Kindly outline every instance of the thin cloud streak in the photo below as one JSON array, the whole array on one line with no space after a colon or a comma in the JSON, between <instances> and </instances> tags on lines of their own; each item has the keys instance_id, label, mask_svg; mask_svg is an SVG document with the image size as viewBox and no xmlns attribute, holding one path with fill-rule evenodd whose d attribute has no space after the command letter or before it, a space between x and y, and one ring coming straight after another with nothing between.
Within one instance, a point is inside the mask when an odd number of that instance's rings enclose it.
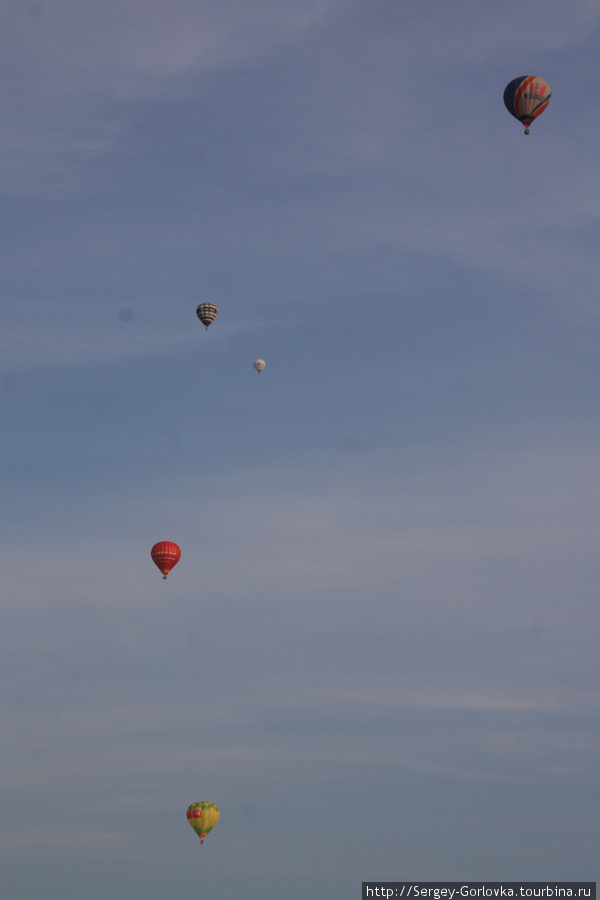
<instances>
[{"instance_id":1,"label":"thin cloud streak","mask_svg":"<svg viewBox=\"0 0 600 900\"><path fill-rule=\"evenodd\" d=\"M226 70L280 42L292 41L319 22L327 5L324 1L282 6L269 0L251 6L231 0L227 3L173 3L168 10L141 3L122 4L110 2L101 5L80 2L75 9L70 3L39 4L35 8L12 2L5 12L0 46L9 80L5 100L5 139L0 157L4 174L0 186L3 192L25 196L56 197L98 189L98 179L89 169L116 145L127 126L127 106L146 99L155 100L189 92L189 75ZM186 86L176 83L184 74Z\"/></svg>"}]
</instances>

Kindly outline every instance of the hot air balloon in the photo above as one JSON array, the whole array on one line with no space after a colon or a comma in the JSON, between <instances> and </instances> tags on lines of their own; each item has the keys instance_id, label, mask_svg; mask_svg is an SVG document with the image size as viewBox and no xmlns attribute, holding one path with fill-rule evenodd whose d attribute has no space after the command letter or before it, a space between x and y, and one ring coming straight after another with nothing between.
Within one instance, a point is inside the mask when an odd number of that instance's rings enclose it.
<instances>
[{"instance_id":1,"label":"hot air balloon","mask_svg":"<svg viewBox=\"0 0 600 900\"><path fill-rule=\"evenodd\" d=\"M261 359L256 359L253 363L254 368L256 369L259 374L260 374L265 367L266 365L265 361Z\"/></svg>"},{"instance_id":2,"label":"hot air balloon","mask_svg":"<svg viewBox=\"0 0 600 900\"><path fill-rule=\"evenodd\" d=\"M181 551L179 547L176 543L168 541L163 541L155 544L151 550L151 556L154 562L163 575L163 579L166 579L168 574L181 558Z\"/></svg>"},{"instance_id":3,"label":"hot air balloon","mask_svg":"<svg viewBox=\"0 0 600 900\"><path fill-rule=\"evenodd\" d=\"M548 84L542 79L535 76L523 76L513 80L506 86L503 99L507 110L525 126L525 134L529 134L529 125L546 109L551 97L551 90Z\"/></svg>"},{"instance_id":4,"label":"hot air balloon","mask_svg":"<svg viewBox=\"0 0 600 900\"><path fill-rule=\"evenodd\" d=\"M204 838L213 828L218 821L220 816L219 808L213 803L208 801L198 801L190 805L187 810L187 818L190 825L199 837L202 845Z\"/></svg>"},{"instance_id":5,"label":"hot air balloon","mask_svg":"<svg viewBox=\"0 0 600 900\"><path fill-rule=\"evenodd\" d=\"M196 312L197 316L207 331L209 325L213 322L217 316L218 312L217 306L211 303L203 303L198 306Z\"/></svg>"}]
</instances>

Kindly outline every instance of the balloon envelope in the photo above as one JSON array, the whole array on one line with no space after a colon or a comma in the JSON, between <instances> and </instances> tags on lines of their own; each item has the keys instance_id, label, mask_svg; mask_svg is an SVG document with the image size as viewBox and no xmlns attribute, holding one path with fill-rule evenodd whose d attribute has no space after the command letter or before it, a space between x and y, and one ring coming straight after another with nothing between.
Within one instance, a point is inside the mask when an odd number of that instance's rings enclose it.
<instances>
[{"instance_id":1,"label":"balloon envelope","mask_svg":"<svg viewBox=\"0 0 600 900\"><path fill-rule=\"evenodd\" d=\"M181 558L181 551L179 547L176 543L168 541L163 541L155 544L151 550L151 557L163 575L163 579L166 579L168 574Z\"/></svg>"},{"instance_id":2,"label":"balloon envelope","mask_svg":"<svg viewBox=\"0 0 600 900\"><path fill-rule=\"evenodd\" d=\"M548 84L542 79L535 76L522 76L513 80L506 86L503 99L507 110L525 126L525 133L529 134L529 125L546 109L551 97L551 90Z\"/></svg>"},{"instance_id":3,"label":"balloon envelope","mask_svg":"<svg viewBox=\"0 0 600 900\"><path fill-rule=\"evenodd\" d=\"M212 829L219 819L220 815L219 809L214 803L207 801L198 801L189 806L187 812L187 818L190 825L199 837L202 844L205 837Z\"/></svg>"},{"instance_id":4,"label":"balloon envelope","mask_svg":"<svg viewBox=\"0 0 600 900\"><path fill-rule=\"evenodd\" d=\"M261 359L256 359L253 364L254 368L258 371L259 375L265 367L266 365L265 361Z\"/></svg>"},{"instance_id":5,"label":"balloon envelope","mask_svg":"<svg viewBox=\"0 0 600 900\"><path fill-rule=\"evenodd\" d=\"M198 306L196 312L197 316L207 330L209 325L216 319L218 312L217 306L211 303L203 303Z\"/></svg>"}]
</instances>

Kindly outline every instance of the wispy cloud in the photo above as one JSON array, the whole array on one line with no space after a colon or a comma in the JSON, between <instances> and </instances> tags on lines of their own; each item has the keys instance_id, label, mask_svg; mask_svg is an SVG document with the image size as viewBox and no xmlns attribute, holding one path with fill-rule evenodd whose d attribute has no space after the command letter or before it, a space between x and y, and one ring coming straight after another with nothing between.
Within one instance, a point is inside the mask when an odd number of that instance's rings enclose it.
<instances>
[{"instance_id":1,"label":"wispy cloud","mask_svg":"<svg viewBox=\"0 0 600 900\"><path fill-rule=\"evenodd\" d=\"M167 8L135 1L129 4L58 3L7 4L4 8L0 41L4 75L4 99L1 191L9 194L48 197L75 195L96 190L103 180L97 168L128 125L127 106L145 99L154 101L190 91L190 82L203 73L223 71L275 44L294 40L320 20L328 5L321 0L305 4L279 4L268 0L250 5L233 1L222 3L181 1Z\"/></svg>"}]
</instances>

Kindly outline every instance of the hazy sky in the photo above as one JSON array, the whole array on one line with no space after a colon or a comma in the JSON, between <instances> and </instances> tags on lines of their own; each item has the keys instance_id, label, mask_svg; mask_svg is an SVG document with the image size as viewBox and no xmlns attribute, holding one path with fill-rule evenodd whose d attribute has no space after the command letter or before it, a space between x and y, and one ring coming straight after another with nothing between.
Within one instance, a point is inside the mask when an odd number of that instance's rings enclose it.
<instances>
[{"instance_id":1,"label":"hazy sky","mask_svg":"<svg viewBox=\"0 0 600 900\"><path fill-rule=\"evenodd\" d=\"M0 16L1 123L2 469L3 891L6 900L163 900L196 896L249 900L359 897L362 880L595 880L599 874L600 315L599 190L600 8L595 0L419 0L176 0L172 2L4 0ZM528 73L548 80L553 100L527 136L501 102L506 83ZM202 847L184 818L187 805L202 798L219 804L222 819ZM183 557L165 583L150 559L150 547L159 540L177 541ZM217 321L205 332L194 313L202 300L219 305ZM260 377L251 366L257 356L268 363Z\"/></svg>"}]
</instances>

